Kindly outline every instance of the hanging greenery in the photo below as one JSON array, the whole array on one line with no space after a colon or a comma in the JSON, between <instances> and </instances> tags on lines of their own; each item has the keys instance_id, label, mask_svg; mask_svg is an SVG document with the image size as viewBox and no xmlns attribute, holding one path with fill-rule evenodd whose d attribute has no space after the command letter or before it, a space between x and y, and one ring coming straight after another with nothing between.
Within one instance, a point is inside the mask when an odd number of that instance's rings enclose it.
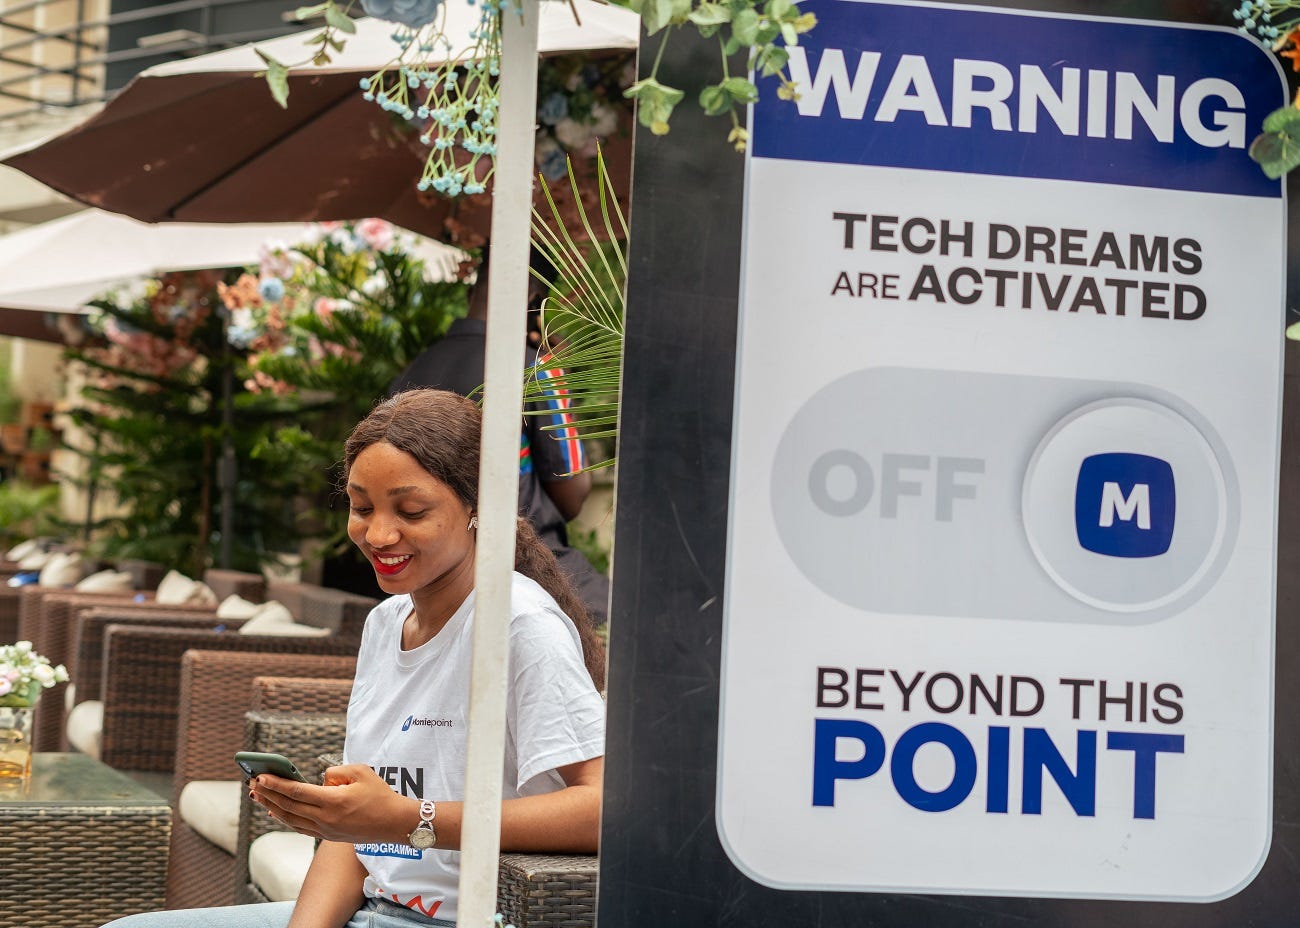
<instances>
[{"instance_id":1,"label":"hanging greenery","mask_svg":"<svg viewBox=\"0 0 1300 928\"><path fill-rule=\"evenodd\" d=\"M393 23L394 59L359 82L363 97L410 124L429 151L417 189L434 190L450 197L483 193L493 173L496 147L502 18L521 9L513 0L469 0L482 14L465 47L453 47L444 27L447 7L439 0L360 0L364 13ZM619 0L618 4L639 13L648 35L662 34L650 75L622 89L623 97L636 102L639 121L657 135L668 133L672 113L686 92L659 81L659 65L670 34L683 27L695 28L704 37L717 39L721 61L719 81L700 90L697 101L706 114L730 117L729 142L743 152L749 139L739 114L758 98L758 90L747 72L780 79L779 96L792 101L798 95L786 71L789 47L816 25L815 14L803 12L790 0ZM322 30L306 42L311 53L298 62L283 62L260 50L270 91L281 106L287 106L290 70L307 65L328 66L357 28L350 15L353 5L328 1L296 10L298 20L322 19ZM728 61L742 51L746 53L746 74L731 75ZM605 120L611 130L614 123L594 108L583 115L587 126ZM543 109L549 95L538 95Z\"/></svg>"}]
</instances>

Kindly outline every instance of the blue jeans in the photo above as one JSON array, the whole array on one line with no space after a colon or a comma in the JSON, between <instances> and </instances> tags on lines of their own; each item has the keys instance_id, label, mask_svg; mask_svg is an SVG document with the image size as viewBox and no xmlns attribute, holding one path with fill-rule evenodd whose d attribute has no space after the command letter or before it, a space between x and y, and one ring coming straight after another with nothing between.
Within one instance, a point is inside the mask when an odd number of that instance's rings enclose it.
<instances>
[{"instance_id":1,"label":"blue jeans","mask_svg":"<svg viewBox=\"0 0 1300 928\"><path fill-rule=\"evenodd\" d=\"M286 928L295 905L293 902L262 904L160 912L131 916L111 922L103 928ZM368 899L346 924L345 928L455 928L455 922L428 917L399 905L375 899Z\"/></svg>"}]
</instances>

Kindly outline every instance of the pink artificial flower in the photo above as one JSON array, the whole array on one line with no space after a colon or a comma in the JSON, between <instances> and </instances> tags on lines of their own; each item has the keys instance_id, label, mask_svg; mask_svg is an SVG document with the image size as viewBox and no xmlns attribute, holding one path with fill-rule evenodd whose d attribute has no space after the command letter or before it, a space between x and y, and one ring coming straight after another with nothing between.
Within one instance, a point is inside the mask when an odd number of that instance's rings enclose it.
<instances>
[{"instance_id":1,"label":"pink artificial flower","mask_svg":"<svg viewBox=\"0 0 1300 928\"><path fill-rule=\"evenodd\" d=\"M378 251L384 251L391 247L394 237L394 229L392 224L382 219L370 218L359 221L356 226L356 231L359 237L371 248Z\"/></svg>"},{"instance_id":2,"label":"pink artificial flower","mask_svg":"<svg viewBox=\"0 0 1300 928\"><path fill-rule=\"evenodd\" d=\"M336 300L325 297L320 297L315 302L313 308L317 316L324 320L328 320L333 314L336 308Z\"/></svg>"},{"instance_id":3,"label":"pink artificial flower","mask_svg":"<svg viewBox=\"0 0 1300 928\"><path fill-rule=\"evenodd\" d=\"M4 696L11 692L13 688L12 684L6 679L0 678L0 696Z\"/></svg>"},{"instance_id":4,"label":"pink artificial flower","mask_svg":"<svg viewBox=\"0 0 1300 928\"><path fill-rule=\"evenodd\" d=\"M343 226L343 222L339 221L322 221L316 224L325 232L330 232L340 228Z\"/></svg>"}]
</instances>

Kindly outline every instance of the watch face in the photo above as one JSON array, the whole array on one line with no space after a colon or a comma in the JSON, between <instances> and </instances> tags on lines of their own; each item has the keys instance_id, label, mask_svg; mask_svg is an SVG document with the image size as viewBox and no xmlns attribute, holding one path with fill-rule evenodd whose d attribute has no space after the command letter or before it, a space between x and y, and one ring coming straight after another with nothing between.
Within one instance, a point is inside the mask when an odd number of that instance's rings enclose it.
<instances>
[{"instance_id":1,"label":"watch face","mask_svg":"<svg viewBox=\"0 0 1300 928\"><path fill-rule=\"evenodd\" d=\"M420 850L432 848L436 841L435 831L430 827L425 827L423 824L415 829L408 837L408 841L411 846Z\"/></svg>"}]
</instances>

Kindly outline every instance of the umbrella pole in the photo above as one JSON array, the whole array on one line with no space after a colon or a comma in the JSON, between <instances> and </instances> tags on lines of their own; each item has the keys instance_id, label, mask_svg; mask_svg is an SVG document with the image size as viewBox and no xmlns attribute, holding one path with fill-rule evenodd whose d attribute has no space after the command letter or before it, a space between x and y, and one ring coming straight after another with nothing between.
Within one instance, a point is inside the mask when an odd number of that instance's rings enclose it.
<instances>
[{"instance_id":1,"label":"umbrella pole","mask_svg":"<svg viewBox=\"0 0 1300 928\"><path fill-rule=\"evenodd\" d=\"M493 191L491 235L493 258L489 265L489 289L476 572L476 598L468 728L466 791L462 827L458 922L464 928L488 928L496 911L501 804L505 740L510 599L518 505L518 447L521 425L535 128L539 0L522 0L523 15L504 14L498 121L498 151Z\"/></svg>"},{"instance_id":2,"label":"umbrella pole","mask_svg":"<svg viewBox=\"0 0 1300 928\"><path fill-rule=\"evenodd\" d=\"M218 486L221 511L220 530L219 568L230 569L233 561L233 549L235 490L237 482L237 462L233 444L233 402L234 383L233 360L229 339L230 312L223 307L221 311L223 343L222 400L222 445L218 468Z\"/></svg>"}]
</instances>

